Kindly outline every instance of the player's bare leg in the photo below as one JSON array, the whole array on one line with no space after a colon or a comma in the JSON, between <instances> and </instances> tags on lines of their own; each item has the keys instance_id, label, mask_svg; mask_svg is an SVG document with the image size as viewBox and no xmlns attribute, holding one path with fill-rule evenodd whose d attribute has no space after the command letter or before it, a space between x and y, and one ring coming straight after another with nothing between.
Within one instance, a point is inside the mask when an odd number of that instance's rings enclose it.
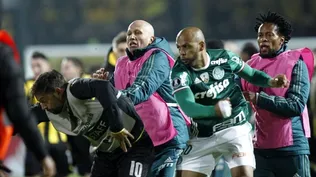
<instances>
[{"instance_id":1,"label":"player's bare leg","mask_svg":"<svg viewBox=\"0 0 316 177\"><path fill-rule=\"evenodd\" d=\"M253 177L253 167L249 166L237 166L239 167L235 167L231 169L231 173L232 177Z\"/></svg>"}]
</instances>

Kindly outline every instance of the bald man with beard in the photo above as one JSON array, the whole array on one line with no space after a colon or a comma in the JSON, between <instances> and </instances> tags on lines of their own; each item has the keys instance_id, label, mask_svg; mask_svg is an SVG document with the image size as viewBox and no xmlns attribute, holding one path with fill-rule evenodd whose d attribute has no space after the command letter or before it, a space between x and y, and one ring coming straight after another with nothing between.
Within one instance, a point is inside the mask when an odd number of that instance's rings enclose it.
<instances>
[{"instance_id":1,"label":"bald man with beard","mask_svg":"<svg viewBox=\"0 0 316 177\"><path fill-rule=\"evenodd\" d=\"M262 72L251 68L237 55L232 52L222 49L207 49L202 31L196 27L189 27L180 31L176 39L176 43L180 56L172 70L172 80L173 92L178 103L184 112L193 119L193 123L197 128L197 132L188 142L188 146L183 153L177 167L177 177L205 177L211 174L218 160L223 157L231 170L232 177L252 177L255 166L255 160L253 150L251 131L251 126L248 121L250 117L248 104L244 97L240 88L234 80L234 73L252 83L262 87L285 87L288 82L284 75L279 75L273 78Z\"/></svg>"},{"instance_id":2,"label":"bald man with beard","mask_svg":"<svg viewBox=\"0 0 316 177\"><path fill-rule=\"evenodd\" d=\"M168 177L173 177L175 173L176 164L179 157L186 145L187 140L189 139L188 130L188 126L190 122L181 111L172 94L172 90L170 76L171 70L174 64L174 55L166 39L155 36L154 29L151 24L143 20L136 20L129 25L127 32L127 56L123 57L118 60L112 81L117 89L121 90L124 95L131 99L135 106L137 112L140 116L150 137L154 145L155 159L151 169L151 176ZM94 77L107 79L107 74L102 68L94 74Z\"/></svg>"}]
</instances>

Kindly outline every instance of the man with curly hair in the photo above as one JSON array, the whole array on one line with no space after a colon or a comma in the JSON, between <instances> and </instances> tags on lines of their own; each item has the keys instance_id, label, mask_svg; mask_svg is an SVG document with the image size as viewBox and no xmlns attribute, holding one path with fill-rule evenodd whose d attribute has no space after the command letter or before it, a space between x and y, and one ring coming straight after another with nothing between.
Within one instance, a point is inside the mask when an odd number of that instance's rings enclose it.
<instances>
[{"instance_id":1,"label":"man with curly hair","mask_svg":"<svg viewBox=\"0 0 316 177\"><path fill-rule=\"evenodd\" d=\"M254 150L257 168L254 173L254 177L299 177L310 177L310 163L308 157L310 153L308 139L310 136L310 130L308 112L306 106L309 94L310 86L310 82L314 68L313 54L311 50L306 48L287 50L287 44L291 38L292 28L289 22L277 13L270 12L257 18L255 29L258 35L257 38L259 49L259 53L252 56L248 63L252 67L265 72L271 76L281 73L286 75L290 82L289 88L278 88L280 89L258 87L242 79L242 85L245 98L251 102L256 113L256 126L254 144Z\"/></svg>"}]
</instances>

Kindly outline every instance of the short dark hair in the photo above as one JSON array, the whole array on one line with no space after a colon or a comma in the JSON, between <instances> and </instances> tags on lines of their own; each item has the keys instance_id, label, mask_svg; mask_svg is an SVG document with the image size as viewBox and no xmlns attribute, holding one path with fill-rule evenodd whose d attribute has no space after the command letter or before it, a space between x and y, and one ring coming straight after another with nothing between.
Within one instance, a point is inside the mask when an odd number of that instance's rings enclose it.
<instances>
[{"instance_id":1,"label":"short dark hair","mask_svg":"<svg viewBox=\"0 0 316 177\"><path fill-rule=\"evenodd\" d=\"M291 35L293 31L291 24L283 17L280 15L274 12L270 12L270 11L266 14L261 14L255 19L257 20L256 24L254 28L257 33L262 23L271 23L275 24L278 28L278 32L285 37L285 39L284 43L288 43L291 38Z\"/></svg>"},{"instance_id":2,"label":"short dark hair","mask_svg":"<svg viewBox=\"0 0 316 177\"><path fill-rule=\"evenodd\" d=\"M224 47L224 42L222 40L216 39L211 39L213 40L208 40L206 44L206 47L209 49L223 49Z\"/></svg>"},{"instance_id":3,"label":"short dark hair","mask_svg":"<svg viewBox=\"0 0 316 177\"><path fill-rule=\"evenodd\" d=\"M241 52L243 52L247 54L251 57L253 54L258 53L258 49L257 48L253 43L249 42L248 42L244 44L242 48Z\"/></svg>"},{"instance_id":4,"label":"short dark hair","mask_svg":"<svg viewBox=\"0 0 316 177\"><path fill-rule=\"evenodd\" d=\"M78 58L76 57L65 57L63 60L71 61L76 67L80 68L83 73L84 67L83 62Z\"/></svg>"},{"instance_id":5,"label":"short dark hair","mask_svg":"<svg viewBox=\"0 0 316 177\"><path fill-rule=\"evenodd\" d=\"M32 58L33 59L41 59L48 60L48 59L45 54L41 53L42 52L35 51L34 53L33 51Z\"/></svg>"},{"instance_id":6,"label":"short dark hair","mask_svg":"<svg viewBox=\"0 0 316 177\"><path fill-rule=\"evenodd\" d=\"M64 86L67 82L63 76L62 74L55 70L51 70L53 71L46 72L41 74L34 83L32 87L31 93L34 97L34 95L39 93L43 94L52 93L55 91L55 88L60 88Z\"/></svg>"},{"instance_id":7,"label":"short dark hair","mask_svg":"<svg viewBox=\"0 0 316 177\"><path fill-rule=\"evenodd\" d=\"M127 35L125 31L123 31L119 33L113 38L112 43L112 45L115 45L115 47L119 45L118 44L127 42L127 38L126 40Z\"/></svg>"}]
</instances>

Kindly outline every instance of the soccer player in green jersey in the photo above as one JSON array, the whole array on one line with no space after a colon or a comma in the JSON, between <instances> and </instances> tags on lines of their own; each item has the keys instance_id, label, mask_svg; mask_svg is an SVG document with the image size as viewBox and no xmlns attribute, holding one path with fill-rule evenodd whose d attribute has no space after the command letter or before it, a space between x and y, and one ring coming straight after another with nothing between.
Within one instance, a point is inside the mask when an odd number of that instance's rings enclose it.
<instances>
[{"instance_id":1,"label":"soccer player in green jersey","mask_svg":"<svg viewBox=\"0 0 316 177\"><path fill-rule=\"evenodd\" d=\"M221 49L206 49L204 36L201 30L195 27L188 27L179 32L176 41L180 56L172 70L172 84L174 91L175 98L185 113L193 119L193 125L197 126L195 133L188 142L188 148L183 152L182 157L178 162L178 166L177 177L203 177L210 175L220 157L223 157L231 170L232 177L252 177L255 166L251 133L251 126L248 122L249 116L249 108L240 88L234 80L234 73L239 76L256 85L263 87L288 87L288 81L285 75L277 75L274 79L263 72L251 68L238 56L232 52Z\"/></svg>"}]
</instances>

